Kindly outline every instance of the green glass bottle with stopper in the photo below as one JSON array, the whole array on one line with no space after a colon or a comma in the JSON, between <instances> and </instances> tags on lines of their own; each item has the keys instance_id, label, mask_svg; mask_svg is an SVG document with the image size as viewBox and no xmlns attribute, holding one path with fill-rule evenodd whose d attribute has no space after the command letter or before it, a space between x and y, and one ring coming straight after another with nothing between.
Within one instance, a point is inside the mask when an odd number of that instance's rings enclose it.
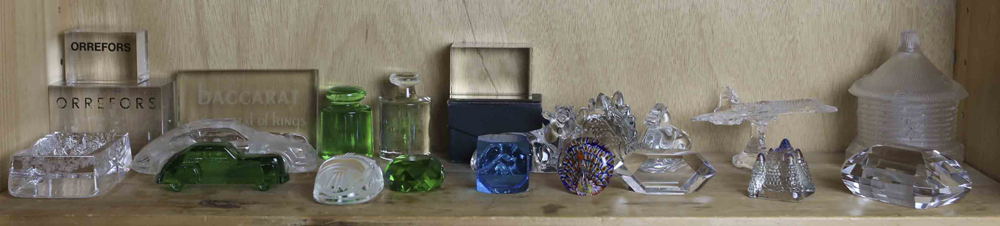
<instances>
[{"instance_id":1,"label":"green glass bottle with stopper","mask_svg":"<svg viewBox=\"0 0 1000 226\"><path fill-rule=\"evenodd\" d=\"M366 90L356 86L334 86L325 94L330 103L320 113L317 149L322 159L328 159L334 156L349 153L353 153L370 157L374 157L372 130L372 115L370 106L361 104L360 101L366 97Z\"/></svg>"}]
</instances>

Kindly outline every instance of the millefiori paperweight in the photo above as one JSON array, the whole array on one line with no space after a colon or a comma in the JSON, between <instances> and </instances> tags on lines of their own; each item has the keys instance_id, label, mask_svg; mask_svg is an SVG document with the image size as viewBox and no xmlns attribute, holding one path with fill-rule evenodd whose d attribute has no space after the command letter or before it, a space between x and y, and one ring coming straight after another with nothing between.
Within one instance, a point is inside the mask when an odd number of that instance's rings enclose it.
<instances>
[{"instance_id":1,"label":"millefiori paperweight","mask_svg":"<svg viewBox=\"0 0 1000 226\"><path fill-rule=\"evenodd\" d=\"M815 113L828 113L837 111L836 107L823 104L814 99L776 100L745 103L741 102L733 89L727 86L720 95L718 106L712 113L695 116L692 121L707 121L717 125L737 125L749 120L754 130L746 147L733 157L733 163L736 167L749 169L753 167L754 160L757 154L766 150L765 137L769 123L776 120L778 116L792 114Z\"/></svg>"},{"instance_id":2,"label":"millefiori paperweight","mask_svg":"<svg viewBox=\"0 0 1000 226\"><path fill-rule=\"evenodd\" d=\"M334 205L342 205L355 204L367 202L375 198L383 189L384 184L382 170L373 159L366 156L352 153L335 156L327 160L320 166L315 181L313 195L314 199L320 203Z\"/></svg>"},{"instance_id":3,"label":"millefiori paperweight","mask_svg":"<svg viewBox=\"0 0 1000 226\"><path fill-rule=\"evenodd\" d=\"M128 134L112 133L63 133L57 132L45 136L37 141L31 148L20 151L11 156L11 165L8 181L8 191L12 196L24 198L86 198L95 197L107 193L127 176L132 159Z\"/></svg>"},{"instance_id":4,"label":"millefiori paperweight","mask_svg":"<svg viewBox=\"0 0 1000 226\"><path fill-rule=\"evenodd\" d=\"M777 149L772 149L764 153L759 153L756 161L752 170L752 178L747 191L749 197L791 202L798 202L803 200L815 192L815 185L813 184L807 162L799 149L794 149L785 138Z\"/></svg>"},{"instance_id":5,"label":"millefiori paperweight","mask_svg":"<svg viewBox=\"0 0 1000 226\"><path fill-rule=\"evenodd\" d=\"M393 191L400 192L427 192L435 190L441 187L445 178L445 170L440 161L435 158L428 155L399 155L387 164L384 176L386 187Z\"/></svg>"},{"instance_id":6,"label":"millefiori paperweight","mask_svg":"<svg viewBox=\"0 0 1000 226\"><path fill-rule=\"evenodd\" d=\"M615 159L615 155L604 146L599 140L587 137L582 137L569 142L567 148L563 154L558 173L563 184L569 191L575 194L583 196L596 195L609 185L613 174Z\"/></svg>"},{"instance_id":7,"label":"millefiori paperweight","mask_svg":"<svg viewBox=\"0 0 1000 226\"><path fill-rule=\"evenodd\" d=\"M696 191L715 175L716 170L697 153L690 151L691 143L687 133L669 124L669 113L664 105L657 103L646 117L645 122L648 127L639 148L622 159L623 164L618 164L615 173L620 175L630 189L636 192L646 194L681 195Z\"/></svg>"},{"instance_id":8,"label":"millefiori paperweight","mask_svg":"<svg viewBox=\"0 0 1000 226\"><path fill-rule=\"evenodd\" d=\"M474 166L477 174L477 190L484 193L497 194L520 193L528 190L529 186L529 176L531 160L531 147L527 137L523 134L492 134L479 136L477 145L477 149L474 155L476 165Z\"/></svg>"},{"instance_id":9,"label":"millefiori paperweight","mask_svg":"<svg viewBox=\"0 0 1000 226\"><path fill-rule=\"evenodd\" d=\"M323 160L340 154L351 153L374 157L372 130L372 116L371 107L359 102L366 97L366 91L359 87L353 86L335 86L328 90L326 96L331 103L320 112L317 148Z\"/></svg>"},{"instance_id":10,"label":"millefiori paperweight","mask_svg":"<svg viewBox=\"0 0 1000 226\"><path fill-rule=\"evenodd\" d=\"M955 203L971 191L972 183L968 174L959 162L943 155L938 151L914 147L900 146L888 146L876 145L863 150L845 162L841 171L843 182L853 194L883 202L918 209L934 208Z\"/></svg>"},{"instance_id":11,"label":"millefiori paperweight","mask_svg":"<svg viewBox=\"0 0 1000 226\"><path fill-rule=\"evenodd\" d=\"M136 155L132 168L137 172L147 174L154 174L159 173L166 162L177 153L197 143L208 142L227 142L233 144L241 154L277 154L283 158L286 171L290 173L298 173L314 171L320 163L319 156L316 151L307 141L305 137L293 134L279 134L257 131L235 119L207 119L189 123L169 131L146 146Z\"/></svg>"},{"instance_id":12,"label":"millefiori paperweight","mask_svg":"<svg viewBox=\"0 0 1000 226\"><path fill-rule=\"evenodd\" d=\"M187 184L253 184L257 190L268 191L273 184L283 184L289 180L289 175L286 171L282 157L276 154L246 154L227 142L205 142L192 145L177 153L167 160L161 171L156 176L156 184L165 184L170 191L181 191Z\"/></svg>"}]
</instances>

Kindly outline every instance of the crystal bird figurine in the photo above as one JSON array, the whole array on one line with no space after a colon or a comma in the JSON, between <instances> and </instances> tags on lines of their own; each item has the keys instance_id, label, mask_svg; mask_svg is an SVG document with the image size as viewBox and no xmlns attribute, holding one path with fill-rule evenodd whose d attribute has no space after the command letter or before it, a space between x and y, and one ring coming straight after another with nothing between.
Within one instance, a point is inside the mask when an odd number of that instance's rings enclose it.
<instances>
[{"instance_id":1,"label":"crystal bird figurine","mask_svg":"<svg viewBox=\"0 0 1000 226\"><path fill-rule=\"evenodd\" d=\"M864 149L846 161L841 170L843 182L853 194L883 202L918 209L934 208L955 203L971 191L972 183L968 174L959 162L943 155L938 151L914 147L902 146L887 146L877 145Z\"/></svg>"},{"instance_id":2,"label":"crystal bird figurine","mask_svg":"<svg viewBox=\"0 0 1000 226\"><path fill-rule=\"evenodd\" d=\"M748 188L748 196L752 198L761 198L781 201L798 202L803 200L815 192L815 186L812 182L811 175L807 163L800 150L792 147L787 139L784 139L781 144L777 149L772 149L765 153L759 153L752 171L752 178Z\"/></svg>"},{"instance_id":3,"label":"crystal bird figurine","mask_svg":"<svg viewBox=\"0 0 1000 226\"><path fill-rule=\"evenodd\" d=\"M666 106L658 102L646 117L645 123L648 127L641 144L637 150L624 156L622 160L623 164L616 165L615 173L619 174L632 191L645 194L670 195L682 195L696 191L715 175L716 170L697 153L690 151L691 143L687 133L669 124L669 113Z\"/></svg>"}]
</instances>

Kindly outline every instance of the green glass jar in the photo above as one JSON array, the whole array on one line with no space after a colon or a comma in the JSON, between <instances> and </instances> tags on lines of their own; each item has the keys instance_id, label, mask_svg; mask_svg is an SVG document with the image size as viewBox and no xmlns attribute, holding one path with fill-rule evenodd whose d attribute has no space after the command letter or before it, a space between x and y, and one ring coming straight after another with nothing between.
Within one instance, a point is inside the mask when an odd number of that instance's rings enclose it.
<instances>
[{"instance_id":1,"label":"green glass jar","mask_svg":"<svg viewBox=\"0 0 1000 226\"><path fill-rule=\"evenodd\" d=\"M318 132L317 149L321 158L325 160L337 155L353 153L370 157L374 157L372 130L372 115L370 106L359 104L366 95L366 91L359 87L353 86L334 86L326 93L326 97L330 100L330 104L321 111Z\"/></svg>"}]
</instances>

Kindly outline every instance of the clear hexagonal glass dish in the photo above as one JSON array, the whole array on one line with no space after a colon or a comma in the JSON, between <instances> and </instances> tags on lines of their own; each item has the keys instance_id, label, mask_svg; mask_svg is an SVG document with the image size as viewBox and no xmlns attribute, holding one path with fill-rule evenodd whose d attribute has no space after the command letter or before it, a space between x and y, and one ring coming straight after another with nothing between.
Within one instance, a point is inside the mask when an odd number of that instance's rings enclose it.
<instances>
[{"instance_id":1,"label":"clear hexagonal glass dish","mask_svg":"<svg viewBox=\"0 0 1000 226\"><path fill-rule=\"evenodd\" d=\"M639 193L661 195L684 195L698 190L711 178L716 174L716 170L698 153L691 151L672 152L668 150L641 148L624 157L624 163L617 168L615 172L621 176L631 190ZM684 164L676 164L682 162Z\"/></svg>"},{"instance_id":2,"label":"clear hexagonal glass dish","mask_svg":"<svg viewBox=\"0 0 1000 226\"><path fill-rule=\"evenodd\" d=\"M17 152L11 158L10 172L8 182L8 191L13 197L30 198L87 198L94 197L107 193L126 177L132 160L130 144L127 133L63 133L57 132L45 136L37 141L31 148Z\"/></svg>"}]
</instances>

